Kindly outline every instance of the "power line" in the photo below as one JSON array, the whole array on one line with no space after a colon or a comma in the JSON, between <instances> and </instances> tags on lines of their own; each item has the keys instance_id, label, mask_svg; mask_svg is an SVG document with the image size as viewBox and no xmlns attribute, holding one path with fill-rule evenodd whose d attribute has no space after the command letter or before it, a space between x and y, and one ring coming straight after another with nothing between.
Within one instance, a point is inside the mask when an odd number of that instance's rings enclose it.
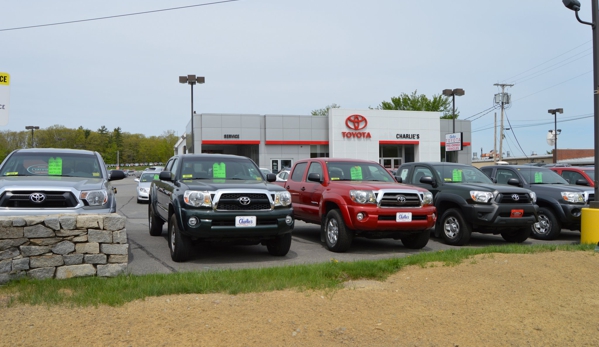
<instances>
[{"instance_id":1,"label":"power line","mask_svg":"<svg viewBox=\"0 0 599 347\"><path fill-rule=\"evenodd\" d=\"M19 27L0 29L0 32L4 31L8 31L28 29L43 27L62 25L101 20L132 16L149 14L154 13L177 10L185 9L189 8L205 6L221 4L231 2L241 1L239 0L223 0L207 3L184 6L162 9L139 12L117 15L93 18L86 19L52 23Z\"/></svg>"}]
</instances>

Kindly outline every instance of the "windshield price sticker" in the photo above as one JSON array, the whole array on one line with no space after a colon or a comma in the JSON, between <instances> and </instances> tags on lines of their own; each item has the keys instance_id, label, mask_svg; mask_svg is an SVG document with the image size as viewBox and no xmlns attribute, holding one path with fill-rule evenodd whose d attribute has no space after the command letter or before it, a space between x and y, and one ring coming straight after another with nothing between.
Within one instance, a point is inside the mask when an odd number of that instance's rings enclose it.
<instances>
[{"instance_id":1,"label":"windshield price sticker","mask_svg":"<svg viewBox=\"0 0 599 347\"><path fill-rule=\"evenodd\" d=\"M351 179L354 180L361 180L363 179L362 170L360 166L355 166L350 169Z\"/></svg>"},{"instance_id":2,"label":"windshield price sticker","mask_svg":"<svg viewBox=\"0 0 599 347\"><path fill-rule=\"evenodd\" d=\"M238 227L255 227L256 225L256 216L236 216L235 219L235 226Z\"/></svg>"},{"instance_id":3,"label":"windshield price sticker","mask_svg":"<svg viewBox=\"0 0 599 347\"><path fill-rule=\"evenodd\" d=\"M398 212L396 215L396 222L411 222L412 220L412 213L410 212Z\"/></svg>"}]
</instances>

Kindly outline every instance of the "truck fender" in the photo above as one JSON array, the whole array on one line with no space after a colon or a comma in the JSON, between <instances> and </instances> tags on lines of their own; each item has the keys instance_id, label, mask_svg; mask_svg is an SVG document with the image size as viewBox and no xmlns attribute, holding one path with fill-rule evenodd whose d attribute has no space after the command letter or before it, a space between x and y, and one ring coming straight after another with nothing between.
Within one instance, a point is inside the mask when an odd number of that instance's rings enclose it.
<instances>
[{"instance_id":1,"label":"truck fender","mask_svg":"<svg viewBox=\"0 0 599 347\"><path fill-rule=\"evenodd\" d=\"M536 204L540 207L546 207L552 210L556 216L557 219L561 222L563 222L566 218L566 216L560 204L557 200L553 199L539 199L538 194L537 196L537 200Z\"/></svg>"},{"instance_id":2,"label":"truck fender","mask_svg":"<svg viewBox=\"0 0 599 347\"><path fill-rule=\"evenodd\" d=\"M340 212L343 217L345 225L352 230L354 228L349 217L349 212L347 206L347 204L342 196L337 194L323 194L321 200L319 204L319 215L321 222L321 241L324 242L325 240L325 220L326 216L331 209L331 205L337 205L333 208L338 208Z\"/></svg>"},{"instance_id":3,"label":"truck fender","mask_svg":"<svg viewBox=\"0 0 599 347\"><path fill-rule=\"evenodd\" d=\"M434 229L435 231L435 237L440 237L439 227L437 229L437 223L441 223L441 218L444 212L449 208L456 206L458 206L462 212L468 205L465 199L458 195L451 193L440 192L433 198L433 203L437 210L437 221Z\"/></svg>"}]
</instances>

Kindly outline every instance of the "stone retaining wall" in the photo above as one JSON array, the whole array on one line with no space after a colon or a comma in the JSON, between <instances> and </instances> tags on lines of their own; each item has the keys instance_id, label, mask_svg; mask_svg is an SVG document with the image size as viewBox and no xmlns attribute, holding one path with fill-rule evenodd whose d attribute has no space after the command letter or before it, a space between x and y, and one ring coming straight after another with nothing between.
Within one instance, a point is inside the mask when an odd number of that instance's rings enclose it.
<instances>
[{"instance_id":1,"label":"stone retaining wall","mask_svg":"<svg viewBox=\"0 0 599 347\"><path fill-rule=\"evenodd\" d=\"M37 279L55 278L60 279L75 277L90 276L113 277L126 272L128 261L128 244L125 226L126 218L117 214L87 215L68 215L0 217L0 285L24 276Z\"/></svg>"}]
</instances>

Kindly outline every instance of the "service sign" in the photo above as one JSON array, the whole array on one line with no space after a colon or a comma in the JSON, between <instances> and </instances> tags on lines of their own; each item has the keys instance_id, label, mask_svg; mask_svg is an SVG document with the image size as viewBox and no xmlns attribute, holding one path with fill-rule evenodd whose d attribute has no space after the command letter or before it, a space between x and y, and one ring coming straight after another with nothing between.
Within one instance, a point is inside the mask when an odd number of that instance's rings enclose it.
<instances>
[{"instance_id":1,"label":"service sign","mask_svg":"<svg viewBox=\"0 0 599 347\"><path fill-rule=\"evenodd\" d=\"M0 72L0 126L8 124L9 112L9 93L10 75L4 72Z\"/></svg>"},{"instance_id":2,"label":"service sign","mask_svg":"<svg viewBox=\"0 0 599 347\"><path fill-rule=\"evenodd\" d=\"M461 151L463 147L463 133L461 132L459 133L446 134L445 149L447 151Z\"/></svg>"}]
</instances>

